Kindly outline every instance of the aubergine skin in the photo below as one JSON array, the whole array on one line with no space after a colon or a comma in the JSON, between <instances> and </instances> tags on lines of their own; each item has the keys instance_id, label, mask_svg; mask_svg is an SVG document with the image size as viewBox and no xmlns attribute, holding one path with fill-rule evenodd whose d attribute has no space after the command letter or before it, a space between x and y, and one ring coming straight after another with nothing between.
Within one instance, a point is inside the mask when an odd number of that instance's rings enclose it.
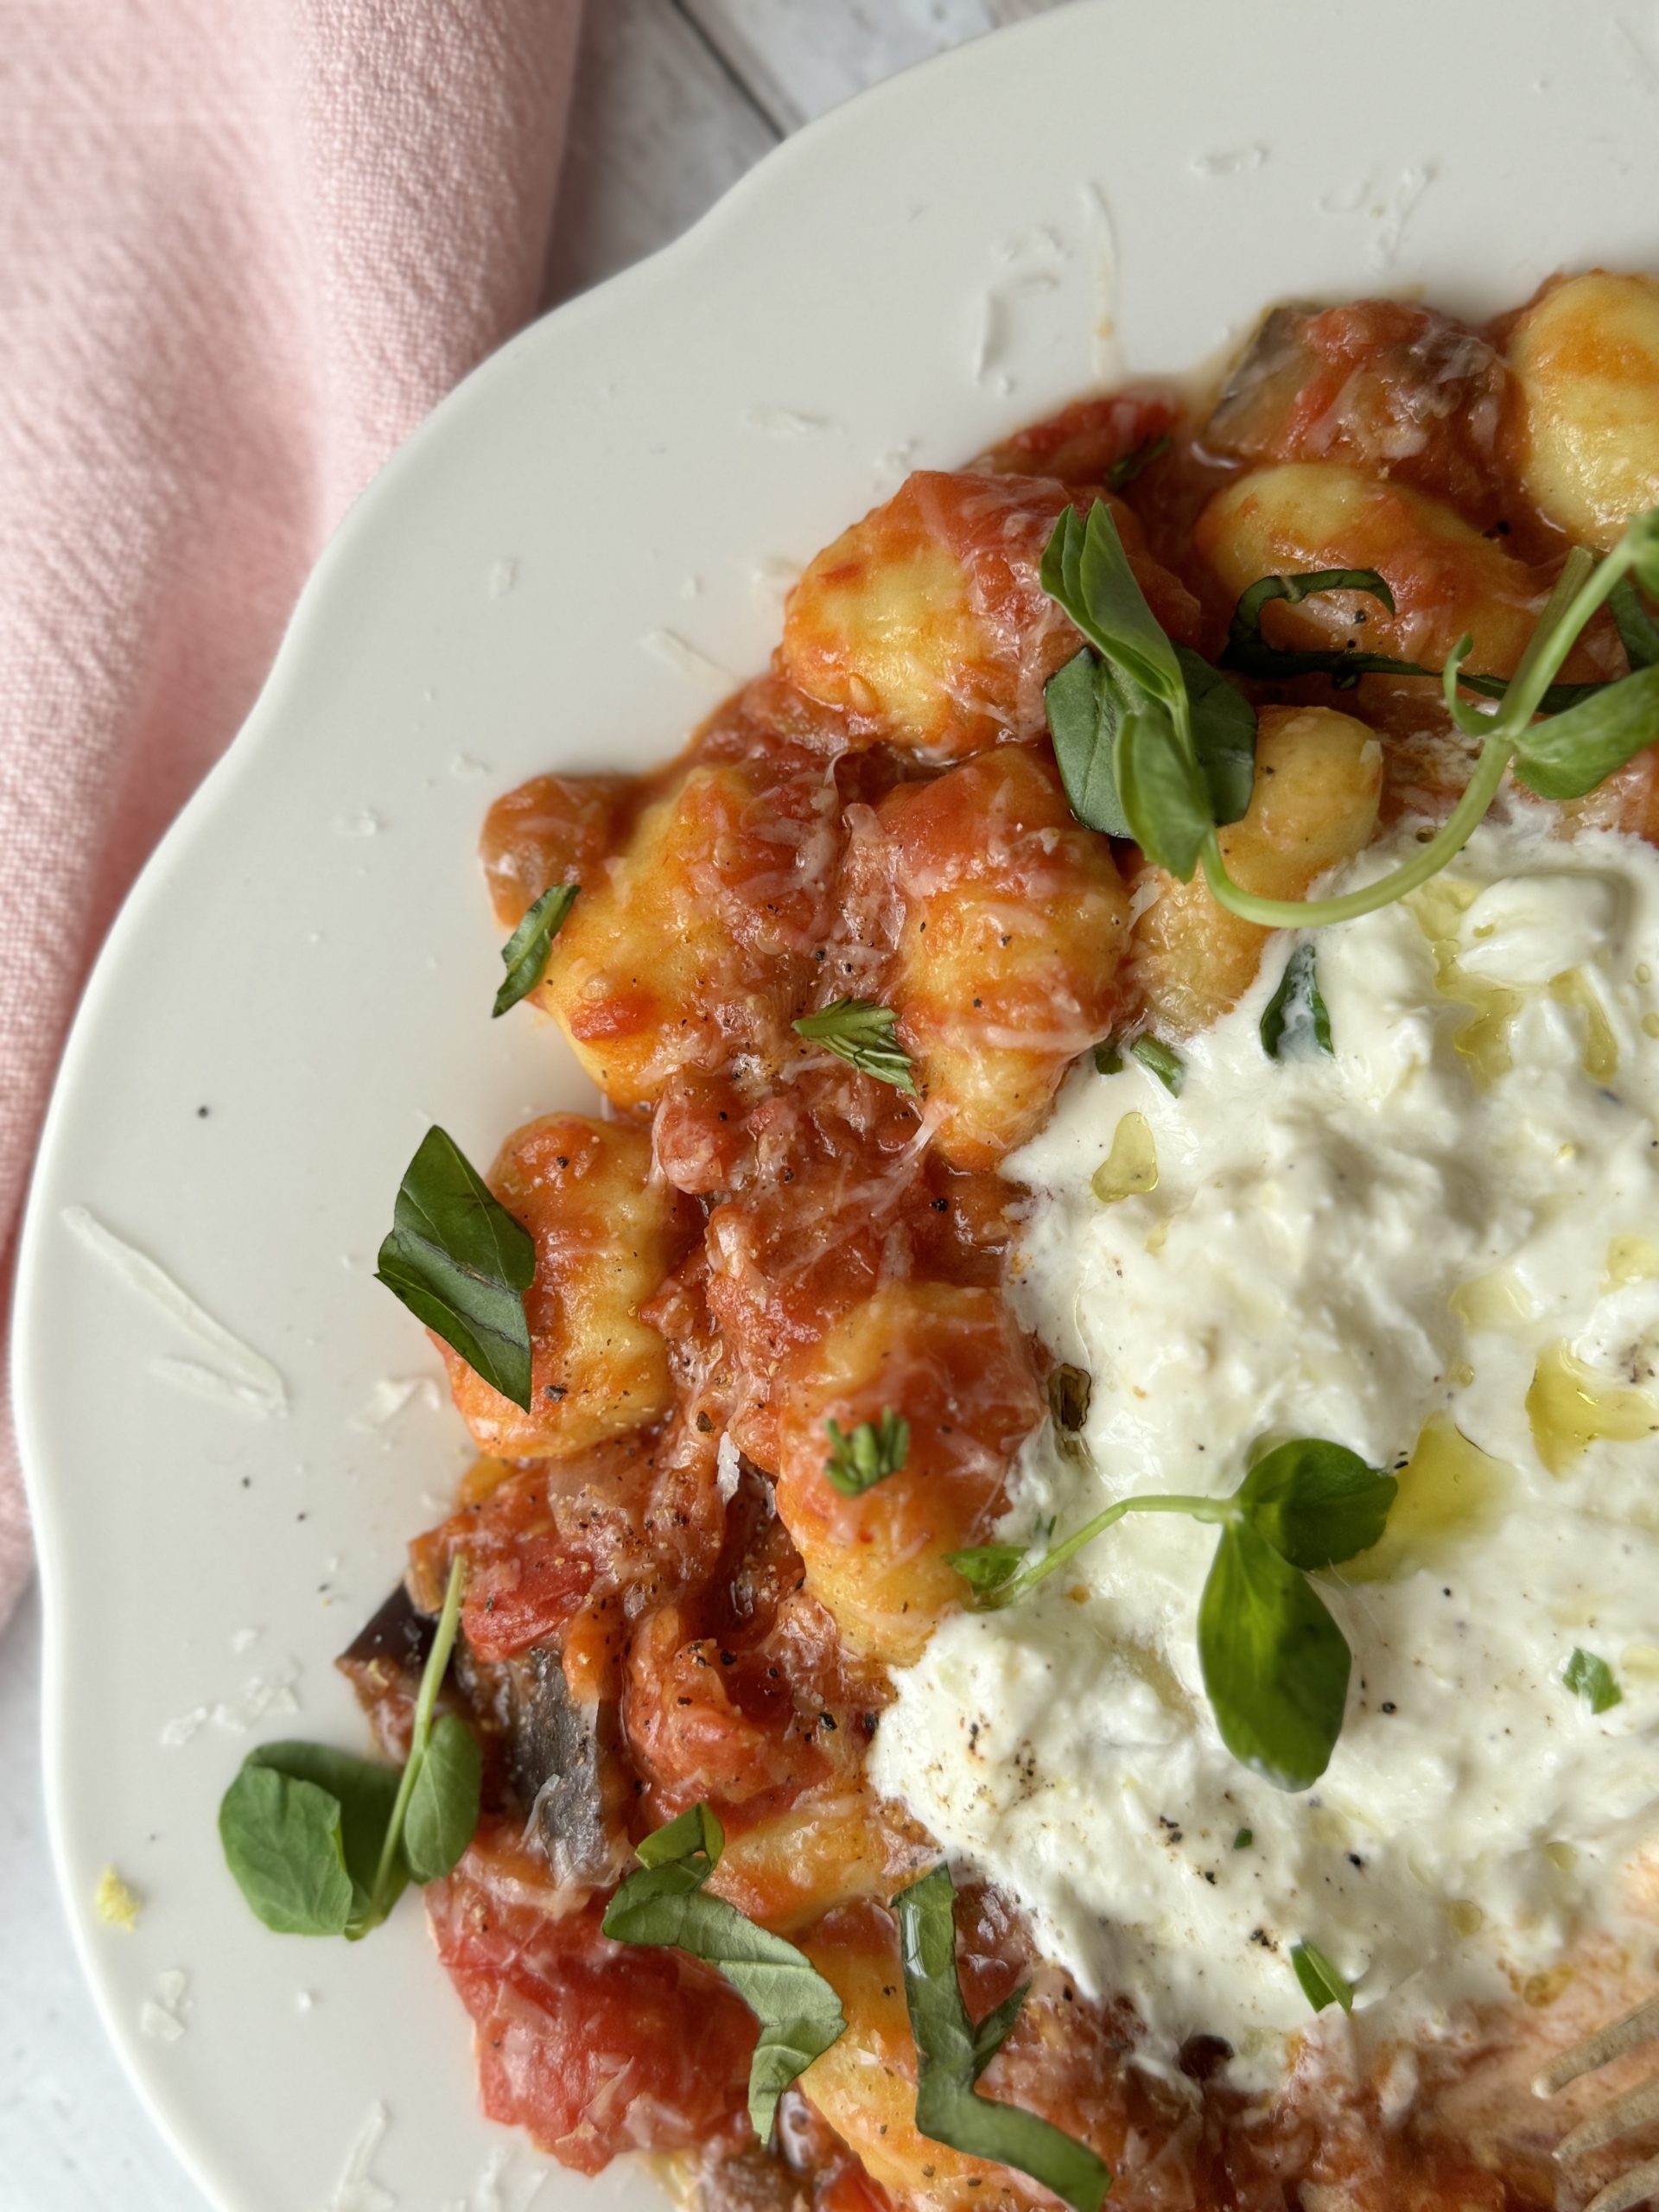
<instances>
[{"instance_id":1,"label":"aubergine skin","mask_svg":"<svg viewBox=\"0 0 1659 2212\"><path fill-rule=\"evenodd\" d=\"M503 1737L511 1788L540 1839L556 1880L583 1887L601 1886L614 1879L630 1853L622 1817L621 1764L615 1756L620 1720L613 1703L571 1699L558 1646L540 1643L505 1662L483 1662L466 1646L458 1647L457 1669L461 1687L480 1718Z\"/></svg>"}]
</instances>

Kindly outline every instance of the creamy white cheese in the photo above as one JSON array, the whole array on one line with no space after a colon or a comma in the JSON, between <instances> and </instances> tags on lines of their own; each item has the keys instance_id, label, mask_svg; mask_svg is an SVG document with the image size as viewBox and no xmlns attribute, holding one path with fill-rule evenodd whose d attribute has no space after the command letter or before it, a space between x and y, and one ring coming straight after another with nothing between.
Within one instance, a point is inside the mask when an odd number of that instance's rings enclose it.
<instances>
[{"instance_id":1,"label":"creamy white cheese","mask_svg":"<svg viewBox=\"0 0 1659 2212\"><path fill-rule=\"evenodd\" d=\"M900 1683L874 1747L876 1782L1027 1909L1042 1942L1093 1993L1128 1993L1157 2037L1217 2034L1235 2046L1239 2078L1268 2080L1309 2012L1287 1955L1297 1940L1315 1942L1353 1982L1378 2031L1407 2033L1548 1968L1586 1929L1619 1924L1631 1860L1659 1807L1659 853L1605 832L1564 842L1536 815L1488 825L1429 893L1312 939L1336 1051L1269 1060L1258 1027L1291 946L1278 938L1247 1001L1188 1046L1179 1097L1133 1060L1113 1077L1077 1071L1046 1132L1009 1165L1035 1192L1012 1284L1023 1321L1093 1380L1084 1454L1064 1455L1046 1429L1027 1449L1003 1535L1039 1543L1132 1491L1231 1491L1265 1440L1326 1436L1405 1474L1380 1553L1319 1580L1354 1652L1346 1723L1327 1773L1308 1793L1286 1795L1230 1758L1210 1717L1195 1649L1195 1610L1217 1535L1184 1517L1131 1515L1014 1609L950 1618ZM1157 1151L1157 1187L1103 1205L1090 1185L1128 1114L1144 1116ZM1576 1646L1606 1660L1624 1700L1599 1716L1560 1679ZM1377 849L1348 878L1366 880L1400 856Z\"/></svg>"}]
</instances>

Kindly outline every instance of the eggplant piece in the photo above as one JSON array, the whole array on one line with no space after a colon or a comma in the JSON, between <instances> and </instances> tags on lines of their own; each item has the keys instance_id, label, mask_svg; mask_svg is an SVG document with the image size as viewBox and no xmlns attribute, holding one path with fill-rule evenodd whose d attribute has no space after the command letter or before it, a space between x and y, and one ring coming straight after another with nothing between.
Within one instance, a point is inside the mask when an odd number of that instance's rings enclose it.
<instances>
[{"instance_id":1,"label":"eggplant piece","mask_svg":"<svg viewBox=\"0 0 1659 2212\"><path fill-rule=\"evenodd\" d=\"M460 1684L477 1711L499 1730L505 1744L508 1778L540 1840L556 1880L589 1888L613 1880L629 1855L622 1815L624 1784L619 1758L619 1725L615 1707L608 1703L578 1701L569 1696L559 1647L542 1643L504 1662L480 1662L463 1643L457 1647Z\"/></svg>"},{"instance_id":2,"label":"eggplant piece","mask_svg":"<svg viewBox=\"0 0 1659 2212\"><path fill-rule=\"evenodd\" d=\"M435 1621L416 1608L404 1585L401 1581L334 1662L352 1682L366 1707L395 1693L415 1696L435 1637Z\"/></svg>"}]
</instances>

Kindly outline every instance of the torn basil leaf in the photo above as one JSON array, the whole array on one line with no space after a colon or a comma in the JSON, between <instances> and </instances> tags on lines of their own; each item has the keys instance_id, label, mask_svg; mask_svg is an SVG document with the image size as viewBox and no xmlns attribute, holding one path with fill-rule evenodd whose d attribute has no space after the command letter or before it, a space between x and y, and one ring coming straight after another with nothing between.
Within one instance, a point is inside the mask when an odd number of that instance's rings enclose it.
<instances>
[{"instance_id":1,"label":"torn basil leaf","mask_svg":"<svg viewBox=\"0 0 1659 2212\"><path fill-rule=\"evenodd\" d=\"M555 938L569 914L577 895L578 887L571 883L550 887L531 905L500 951L507 974L493 1001L493 1019L500 1017L542 982Z\"/></svg>"},{"instance_id":2,"label":"torn basil leaf","mask_svg":"<svg viewBox=\"0 0 1659 2212\"><path fill-rule=\"evenodd\" d=\"M1571 1693L1586 1700L1592 1713L1599 1715L1623 1702L1623 1693L1606 1661L1579 1646L1573 1650L1562 1676L1563 1684Z\"/></svg>"},{"instance_id":3,"label":"torn basil leaf","mask_svg":"<svg viewBox=\"0 0 1659 2212\"><path fill-rule=\"evenodd\" d=\"M756 2015L761 2031L751 2063L748 2099L751 2122L762 2142L770 2140L780 2094L844 2031L846 2023L838 1995L799 1949L748 1919L724 1900L708 1895L702 1887L719 1862L724 1837L708 1808L697 1806L645 1840L639 1848L642 1867L622 1881L605 1912L601 1932L616 1942L683 1949L713 1967Z\"/></svg>"},{"instance_id":4,"label":"torn basil leaf","mask_svg":"<svg viewBox=\"0 0 1659 2212\"><path fill-rule=\"evenodd\" d=\"M1044 695L1049 730L1062 780L1071 810L1084 825L1111 836L1127 837L1131 833L1117 793L1114 748L1122 709L1122 692L1110 670L1085 646L1048 680Z\"/></svg>"},{"instance_id":5,"label":"torn basil leaf","mask_svg":"<svg viewBox=\"0 0 1659 2212\"><path fill-rule=\"evenodd\" d=\"M1376 598L1390 613L1395 610L1392 591L1375 569L1347 569L1268 575L1257 580L1241 595L1231 619L1220 665L1258 679L1281 682L1309 675L1326 675L1338 690L1352 689L1367 674L1439 678L1442 671L1387 654L1365 652L1355 646L1306 649L1274 645L1262 635L1262 610L1277 601L1291 606L1325 591L1357 590ZM1554 683L1544 692L1540 710L1550 714L1561 712L1609 687L1602 683ZM1503 700L1509 689L1507 678L1459 671L1458 681L1463 687L1489 699Z\"/></svg>"},{"instance_id":6,"label":"torn basil leaf","mask_svg":"<svg viewBox=\"0 0 1659 2212\"><path fill-rule=\"evenodd\" d=\"M1316 2015L1335 2003L1345 2014L1352 2011L1354 1989L1322 1950L1310 1942L1303 1941L1291 1947L1290 1961L1304 1994Z\"/></svg>"},{"instance_id":7,"label":"torn basil leaf","mask_svg":"<svg viewBox=\"0 0 1659 2212\"><path fill-rule=\"evenodd\" d=\"M1033 2112L981 2095L975 2086L1014 2026L1026 1992L1018 1990L975 2029L963 1999L957 1962L953 1882L947 1868L940 1865L894 1898L906 2004L918 2059L916 2124L921 2135L965 2154L1010 2167L1039 2183L1077 2212L1098 2212L1112 2177L1092 2149Z\"/></svg>"},{"instance_id":8,"label":"torn basil leaf","mask_svg":"<svg viewBox=\"0 0 1659 2212\"><path fill-rule=\"evenodd\" d=\"M724 1831L712 1808L705 1801L692 1807L641 1840L634 1850L642 1866L651 1869L677 1859L702 1868L705 1874L714 1870L724 1851Z\"/></svg>"},{"instance_id":9,"label":"torn basil leaf","mask_svg":"<svg viewBox=\"0 0 1659 2212\"><path fill-rule=\"evenodd\" d=\"M1306 1057L1314 1052L1335 1053L1329 1014L1319 987L1315 951L1312 942L1305 942L1292 950L1281 981L1262 1016L1260 1034L1263 1050L1270 1058L1290 1059Z\"/></svg>"},{"instance_id":10,"label":"torn basil leaf","mask_svg":"<svg viewBox=\"0 0 1659 2212\"><path fill-rule=\"evenodd\" d=\"M393 1230L379 1248L376 1277L495 1389L526 1412L531 1405L531 1346L523 1295L533 1281L536 1248L528 1232L497 1200L448 1134L435 1125L422 1141L403 1178L395 1205Z\"/></svg>"},{"instance_id":11,"label":"torn basil leaf","mask_svg":"<svg viewBox=\"0 0 1659 2212\"><path fill-rule=\"evenodd\" d=\"M1125 554L1109 507L1097 499L1086 520L1071 506L1063 510L1042 556L1039 576L1044 589L1063 607L1080 632L1097 649L1117 676L1126 677L1151 697L1170 704L1183 692L1183 679L1175 649L1153 614Z\"/></svg>"},{"instance_id":12,"label":"torn basil leaf","mask_svg":"<svg viewBox=\"0 0 1659 2212\"><path fill-rule=\"evenodd\" d=\"M1266 575L1256 580L1239 598L1230 621L1222 665L1257 678L1282 679L1291 676L1314 673L1330 676L1340 690L1351 687L1363 674L1382 672L1433 676L1440 672L1386 655L1338 649L1301 650L1274 646L1262 635L1262 613L1268 605L1277 602L1294 607L1308 597L1338 591L1357 591L1376 598L1390 614L1396 606L1389 585L1377 571L1351 569Z\"/></svg>"}]
</instances>

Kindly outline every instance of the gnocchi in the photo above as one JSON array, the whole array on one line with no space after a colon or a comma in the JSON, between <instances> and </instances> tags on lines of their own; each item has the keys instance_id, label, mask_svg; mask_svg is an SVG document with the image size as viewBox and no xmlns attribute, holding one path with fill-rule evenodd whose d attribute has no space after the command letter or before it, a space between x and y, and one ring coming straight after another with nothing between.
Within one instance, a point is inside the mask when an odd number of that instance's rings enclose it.
<instances>
[{"instance_id":1,"label":"gnocchi","mask_svg":"<svg viewBox=\"0 0 1659 2212\"><path fill-rule=\"evenodd\" d=\"M1659 505L1659 282L1644 276L1624 276L1597 270L1553 286L1515 323L1509 356L1520 394L1519 475L1527 493L1543 515L1575 541L1605 550L1611 545L1629 516Z\"/></svg>"}]
</instances>

